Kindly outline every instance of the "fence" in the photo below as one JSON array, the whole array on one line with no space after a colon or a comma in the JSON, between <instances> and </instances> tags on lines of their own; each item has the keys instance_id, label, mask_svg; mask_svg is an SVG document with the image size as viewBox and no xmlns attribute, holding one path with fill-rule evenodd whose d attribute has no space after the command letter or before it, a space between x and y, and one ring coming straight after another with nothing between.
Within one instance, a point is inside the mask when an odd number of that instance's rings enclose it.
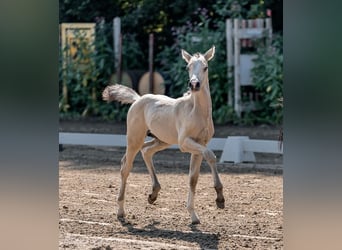
<instances>
[{"instance_id":1,"label":"fence","mask_svg":"<svg viewBox=\"0 0 342 250\"><path fill-rule=\"evenodd\" d=\"M260 140L252 140L245 136L231 136L233 137L221 138L212 138L207 146L209 149L214 150L223 151L219 163L228 162L238 163L245 162L256 162L254 152L274 153L279 154L283 154L283 150L278 141ZM75 133L61 133L59 135L59 144L76 145L101 146L126 147L126 135L97 134ZM170 149L178 149L178 145L171 145Z\"/></svg>"}]
</instances>

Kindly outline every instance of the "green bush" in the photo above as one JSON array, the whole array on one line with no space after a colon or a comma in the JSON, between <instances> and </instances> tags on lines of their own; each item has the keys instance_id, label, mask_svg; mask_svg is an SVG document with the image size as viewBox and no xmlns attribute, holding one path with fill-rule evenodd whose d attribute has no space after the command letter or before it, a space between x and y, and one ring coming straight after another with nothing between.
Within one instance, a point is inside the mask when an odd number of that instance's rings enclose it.
<instances>
[{"instance_id":1,"label":"green bush","mask_svg":"<svg viewBox=\"0 0 342 250\"><path fill-rule=\"evenodd\" d=\"M258 119L263 122L278 124L282 123L283 114L283 110L281 101L283 97L283 61L282 40L282 36L275 36L273 40L272 44L269 48L263 47L258 50L257 57L254 61L255 65L252 71L252 78L255 85L256 89L260 92L261 98L260 102L258 103L260 111Z\"/></svg>"},{"instance_id":2,"label":"green bush","mask_svg":"<svg viewBox=\"0 0 342 250\"><path fill-rule=\"evenodd\" d=\"M73 60L69 59L63 59L63 50L60 54L60 68L59 66L60 83L61 89L66 88L67 90L67 97L61 93L59 106L61 115L64 116L96 116L108 112L101 107L101 93L112 72L113 66L113 61L112 50L105 35L106 31L104 27L96 29L96 36L94 44L90 44L85 35L80 32L75 35L77 39L77 53ZM69 50L68 46L65 50Z\"/></svg>"},{"instance_id":3,"label":"green bush","mask_svg":"<svg viewBox=\"0 0 342 250\"><path fill-rule=\"evenodd\" d=\"M258 111L245 112L241 118L237 117L232 107L228 105L228 91L233 91L233 79L228 79L227 76L225 25L226 16L247 18L248 17L263 17L263 11L260 6L254 5L249 9L244 8L248 1L241 2L241 6L233 6L237 1L218 1L214 6L214 12L210 13L205 9L198 9L195 13L198 17L200 21L192 23L188 22L182 26L173 28L174 44L170 46L166 46L162 52L157 56L157 60L161 67L161 71L166 78L169 86L169 94L174 97L180 96L186 91L188 75L185 69L185 63L181 57L181 49L184 49L191 53L200 52L204 52L214 44L216 47L216 53L214 59L209 64L209 79L211 91L213 107L213 119L216 124L220 124L229 122L236 124L245 124L266 123L277 124L281 123L282 117L282 107L277 104L279 99L282 95L282 48L281 37L274 40L271 48L260 48L257 52L258 57L255 62L255 68L252 73L256 89L260 94L261 102L257 104Z\"/></svg>"},{"instance_id":4,"label":"green bush","mask_svg":"<svg viewBox=\"0 0 342 250\"><path fill-rule=\"evenodd\" d=\"M102 92L105 87L110 84L109 80L114 72L114 57L112 41L111 37L112 33L112 24L104 24L97 25L95 39L93 44L89 44L84 34L80 32L75 35L78 41L77 57L72 60L68 60L64 65L63 58L63 51L60 51L59 77L60 95L59 108L61 117L97 116L106 119L116 120L120 121L125 120L128 108L128 106L115 103L108 104L102 100ZM139 45L134 38L134 35L128 35L123 38L126 44L123 44L122 67L123 70L134 67L141 67L139 61L143 56L139 49ZM63 84L67 90L67 99L63 92ZM68 47L64 49L67 51L71 48Z\"/></svg>"},{"instance_id":5,"label":"green bush","mask_svg":"<svg viewBox=\"0 0 342 250\"><path fill-rule=\"evenodd\" d=\"M196 25L189 23L185 26L172 29L176 40L172 46L166 48L158 55L157 60L161 66L160 70L167 80L166 84L170 86L169 91L169 95L173 97L179 97L188 89L188 74L185 61L181 58L181 49L184 49L192 54L196 52L204 53L215 44L216 50L214 58L209 64L209 80L213 106L213 118L216 123L225 123L233 118L234 114L232 108L228 106L227 101L228 85L226 69L225 35L224 37L221 32L218 32L210 28L211 20L206 14L206 10L197 10L203 14L200 17L200 22Z\"/></svg>"},{"instance_id":6,"label":"green bush","mask_svg":"<svg viewBox=\"0 0 342 250\"><path fill-rule=\"evenodd\" d=\"M242 1L228 0L217 0L210 4L206 1L192 2L191 6L183 1L170 1L170 5L152 1L123 1L110 4L117 7L114 14L122 17L123 45L122 70L135 69L148 70L147 57L148 33L155 32L155 70L160 72L163 76L168 90L167 94L173 97L180 97L187 89L188 76L185 63L181 56L181 48L191 53L204 52L212 46L216 45L216 53L214 59L209 64L209 76L213 105L213 118L215 123L225 123L230 122L239 124L244 123L280 123L282 119L282 107L277 105L278 100L282 95L282 44L274 41L271 52L264 48L259 50L255 68L253 72L253 78L262 98L259 111L246 113L241 119L237 117L232 107L228 105L228 89L232 90L233 79L227 79L225 20L233 17L249 18L264 17L265 9L272 1L246 0ZM78 58L69 64L67 68L63 67L62 56L60 62L60 116L96 116L109 119L125 120L129 105L109 104L102 101L101 94L114 71L112 31L112 12L108 11L108 16L102 11L92 12L94 7L99 7L103 5L93 5L88 1L76 0L82 4L62 0L62 9L67 11L61 17L63 21L91 21L102 14L110 23L104 25L96 30L95 50L89 54L79 53ZM63 90L63 82L68 90L68 99L64 99ZM80 63L86 59L89 63L79 68ZM85 42L79 44L82 53L82 46L88 46ZM199 6L207 6L209 9L201 8L195 9ZM137 30L136 22L141 27ZM81 14L90 12L89 16Z\"/></svg>"}]
</instances>

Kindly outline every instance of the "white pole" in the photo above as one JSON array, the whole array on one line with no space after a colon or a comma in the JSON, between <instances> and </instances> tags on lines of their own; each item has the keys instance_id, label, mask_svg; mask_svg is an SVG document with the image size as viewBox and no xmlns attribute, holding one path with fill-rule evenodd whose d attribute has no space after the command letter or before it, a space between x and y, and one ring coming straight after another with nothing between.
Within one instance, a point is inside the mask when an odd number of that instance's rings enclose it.
<instances>
[{"instance_id":1,"label":"white pole","mask_svg":"<svg viewBox=\"0 0 342 250\"><path fill-rule=\"evenodd\" d=\"M240 45L239 28L240 20L238 19L234 19L234 108L239 118L241 115L241 109L240 84Z\"/></svg>"},{"instance_id":2,"label":"white pole","mask_svg":"<svg viewBox=\"0 0 342 250\"><path fill-rule=\"evenodd\" d=\"M273 30L272 29L272 19L270 18L266 18L265 23L266 21L265 27L268 32L267 41L266 39L267 43L266 46L270 46L271 45L272 37Z\"/></svg>"}]
</instances>

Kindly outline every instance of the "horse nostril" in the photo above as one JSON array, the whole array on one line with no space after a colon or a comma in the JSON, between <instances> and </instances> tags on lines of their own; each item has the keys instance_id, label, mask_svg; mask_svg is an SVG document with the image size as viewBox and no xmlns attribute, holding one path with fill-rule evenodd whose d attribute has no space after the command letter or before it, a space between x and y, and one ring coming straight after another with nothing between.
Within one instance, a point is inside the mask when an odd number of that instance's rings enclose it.
<instances>
[{"instance_id":1,"label":"horse nostril","mask_svg":"<svg viewBox=\"0 0 342 250\"><path fill-rule=\"evenodd\" d=\"M194 90L198 90L200 87L200 82L196 80L197 81L193 80L191 81L189 81L189 87Z\"/></svg>"}]
</instances>

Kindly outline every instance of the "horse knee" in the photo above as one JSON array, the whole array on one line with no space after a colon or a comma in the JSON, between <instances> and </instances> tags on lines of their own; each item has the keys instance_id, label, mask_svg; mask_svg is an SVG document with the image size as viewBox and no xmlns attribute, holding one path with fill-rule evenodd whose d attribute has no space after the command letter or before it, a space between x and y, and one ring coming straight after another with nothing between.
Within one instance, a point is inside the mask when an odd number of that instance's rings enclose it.
<instances>
[{"instance_id":1,"label":"horse knee","mask_svg":"<svg viewBox=\"0 0 342 250\"><path fill-rule=\"evenodd\" d=\"M126 154L122 157L121 162L121 166L123 167L126 163Z\"/></svg>"},{"instance_id":2,"label":"horse knee","mask_svg":"<svg viewBox=\"0 0 342 250\"><path fill-rule=\"evenodd\" d=\"M186 152L186 148L183 144L179 144L179 148L181 152Z\"/></svg>"},{"instance_id":3,"label":"horse knee","mask_svg":"<svg viewBox=\"0 0 342 250\"><path fill-rule=\"evenodd\" d=\"M123 164L120 170L120 172L121 178L125 180L128 176L130 171L130 168L125 164L124 166Z\"/></svg>"}]
</instances>

